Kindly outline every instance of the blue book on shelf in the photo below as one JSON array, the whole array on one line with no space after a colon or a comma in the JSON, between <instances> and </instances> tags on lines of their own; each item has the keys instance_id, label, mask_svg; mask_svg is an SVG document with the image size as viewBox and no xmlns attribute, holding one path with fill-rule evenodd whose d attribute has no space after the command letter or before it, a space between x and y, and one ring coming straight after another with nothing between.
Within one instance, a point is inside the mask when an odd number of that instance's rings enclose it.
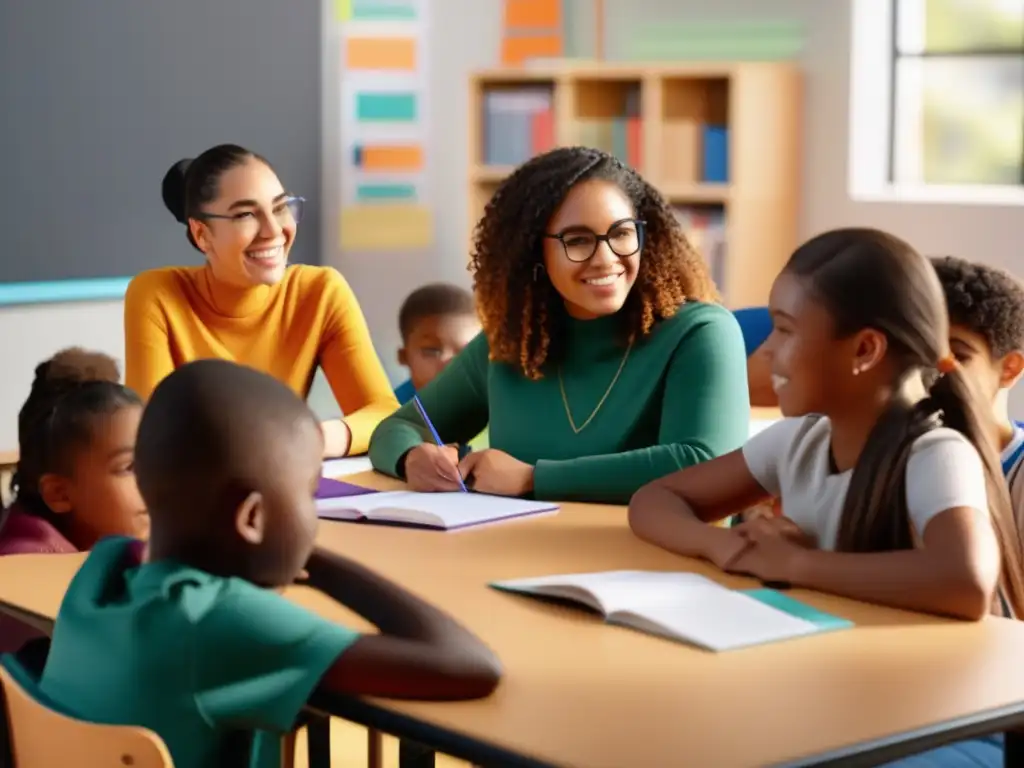
<instances>
[{"instance_id":1,"label":"blue book on shelf","mask_svg":"<svg viewBox=\"0 0 1024 768\"><path fill-rule=\"evenodd\" d=\"M703 133L703 143L704 151L702 180L711 183L728 183L728 129L720 126L704 126Z\"/></svg>"}]
</instances>

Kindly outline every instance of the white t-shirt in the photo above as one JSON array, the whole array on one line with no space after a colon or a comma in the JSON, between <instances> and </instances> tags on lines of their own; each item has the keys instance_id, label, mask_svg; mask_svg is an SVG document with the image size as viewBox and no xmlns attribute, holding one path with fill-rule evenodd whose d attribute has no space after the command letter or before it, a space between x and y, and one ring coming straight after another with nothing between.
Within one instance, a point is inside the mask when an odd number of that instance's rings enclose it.
<instances>
[{"instance_id":1,"label":"white t-shirt","mask_svg":"<svg viewBox=\"0 0 1024 768\"><path fill-rule=\"evenodd\" d=\"M819 548L834 551L843 507L852 472L832 473L830 466L831 421L818 415L781 420L749 440L742 449L750 473L766 491L782 500L783 512L807 534L816 538ZM989 513L983 462L973 446L959 431L937 427L918 438L912 447L906 470L907 503L910 521L917 537L921 537L929 521L939 513L957 507L973 508L987 518Z\"/></svg>"}]
</instances>

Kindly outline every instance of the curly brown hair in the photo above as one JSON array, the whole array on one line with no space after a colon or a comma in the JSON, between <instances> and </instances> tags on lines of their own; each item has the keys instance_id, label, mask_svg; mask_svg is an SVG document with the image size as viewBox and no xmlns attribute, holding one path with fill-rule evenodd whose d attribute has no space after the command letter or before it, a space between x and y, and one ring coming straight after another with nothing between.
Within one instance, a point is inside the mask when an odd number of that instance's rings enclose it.
<instances>
[{"instance_id":1,"label":"curly brown hair","mask_svg":"<svg viewBox=\"0 0 1024 768\"><path fill-rule=\"evenodd\" d=\"M646 233L636 281L621 312L624 344L650 333L657 321L671 317L685 301L719 301L719 295L704 260L690 245L665 198L633 169L603 151L583 147L558 148L525 162L497 188L475 230L470 268L480 317L493 360L518 366L528 379L542 379L544 364L558 361L564 352L561 348L567 316L562 299L547 278L535 279L535 266L543 263L542 237L552 216L571 188L583 181L598 179L615 183L632 202L637 218L646 222Z\"/></svg>"}]
</instances>

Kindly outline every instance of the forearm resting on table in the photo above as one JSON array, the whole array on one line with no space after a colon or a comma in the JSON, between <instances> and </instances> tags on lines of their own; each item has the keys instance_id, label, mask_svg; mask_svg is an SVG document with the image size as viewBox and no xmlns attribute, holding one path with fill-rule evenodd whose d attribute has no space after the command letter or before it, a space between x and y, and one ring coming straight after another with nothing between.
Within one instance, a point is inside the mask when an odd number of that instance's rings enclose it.
<instances>
[{"instance_id":1,"label":"forearm resting on table","mask_svg":"<svg viewBox=\"0 0 1024 768\"><path fill-rule=\"evenodd\" d=\"M307 567L309 585L321 591L346 606L378 627L382 633L398 637L445 645L466 643L470 650L482 645L477 638L448 615L412 594L399 585L352 560L318 548L311 557Z\"/></svg>"},{"instance_id":2,"label":"forearm resting on table","mask_svg":"<svg viewBox=\"0 0 1024 768\"><path fill-rule=\"evenodd\" d=\"M919 549L874 553L843 553L811 549L802 551L794 564L790 581L793 585L831 593L871 603L970 620L982 619L991 610L994 587L944 553Z\"/></svg>"},{"instance_id":3,"label":"forearm resting on table","mask_svg":"<svg viewBox=\"0 0 1024 768\"><path fill-rule=\"evenodd\" d=\"M501 677L500 662L478 638L447 615L381 576L351 560L317 549L307 565L308 583L367 619L380 629L380 635L365 635L341 656L324 678L324 685L337 692L419 699L468 699L484 697L493 692Z\"/></svg>"},{"instance_id":4,"label":"forearm resting on table","mask_svg":"<svg viewBox=\"0 0 1024 768\"><path fill-rule=\"evenodd\" d=\"M661 485L654 483L642 488L634 494L629 504L628 519L631 530L641 539L683 556L711 559L710 554L721 539L733 535L726 529L708 524L699 519L689 504L677 494Z\"/></svg>"}]
</instances>

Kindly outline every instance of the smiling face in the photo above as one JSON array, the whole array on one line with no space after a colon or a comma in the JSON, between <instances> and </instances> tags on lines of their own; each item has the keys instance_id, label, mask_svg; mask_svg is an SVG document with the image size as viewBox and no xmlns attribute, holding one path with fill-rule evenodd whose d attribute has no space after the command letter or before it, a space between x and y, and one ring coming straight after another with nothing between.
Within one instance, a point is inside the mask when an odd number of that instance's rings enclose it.
<instances>
[{"instance_id":1,"label":"smiling face","mask_svg":"<svg viewBox=\"0 0 1024 768\"><path fill-rule=\"evenodd\" d=\"M864 350L864 340L861 333L842 339L836 337L833 318L824 306L815 299L801 278L783 271L772 286L769 303L774 328L762 348L770 360L773 389L778 399L780 409L785 416L797 416L813 413L831 414L833 403L858 402L862 395L861 388L869 385L868 376L853 375Z\"/></svg>"},{"instance_id":2,"label":"smiling face","mask_svg":"<svg viewBox=\"0 0 1024 768\"><path fill-rule=\"evenodd\" d=\"M569 316L586 320L613 314L621 309L636 280L640 264L642 239L634 220L636 213L628 197L613 183L602 180L590 180L579 183L571 189L549 222L543 242L544 265L548 278L563 299ZM596 241L595 235L609 235L610 242Z\"/></svg>"},{"instance_id":3,"label":"smiling face","mask_svg":"<svg viewBox=\"0 0 1024 768\"><path fill-rule=\"evenodd\" d=\"M203 208L201 219L189 219L193 238L205 255L217 280L238 287L275 284L282 279L297 229L298 203L286 192L274 171L264 162L254 157L226 171L219 177L217 198Z\"/></svg>"}]
</instances>

